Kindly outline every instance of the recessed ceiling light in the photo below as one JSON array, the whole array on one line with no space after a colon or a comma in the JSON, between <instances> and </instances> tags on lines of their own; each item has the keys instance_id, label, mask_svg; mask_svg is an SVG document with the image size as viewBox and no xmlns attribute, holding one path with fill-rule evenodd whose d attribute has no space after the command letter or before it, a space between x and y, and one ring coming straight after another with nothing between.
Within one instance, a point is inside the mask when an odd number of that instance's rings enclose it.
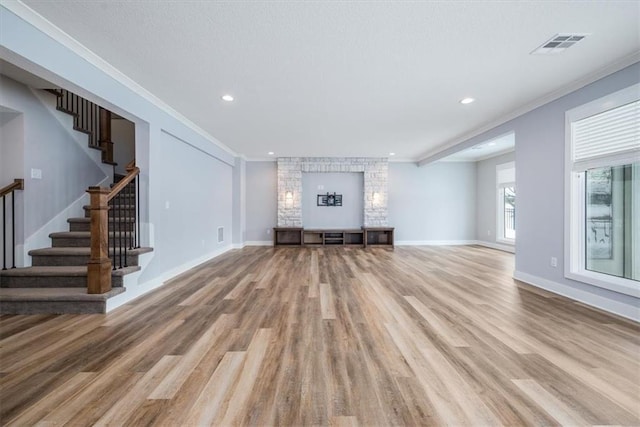
<instances>
[{"instance_id":1,"label":"recessed ceiling light","mask_svg":"<svg viewBox=\"0 0 640 427\"><path fill-rule=\"evenodd\" d=\"M496 142L490 142L486 145L491 146L495 146L496 144Z\"/></svg>"},{"instance_id":2,"label":"recessed ceiling light","mask_svg":"<svg viewBox=\"0 0 640 427\"><path fill-rule=\"evenodd\" d=\"M269 151L268 154L269 155L273 155L276 154L272 151Z\"/></svg>"},{"instance_id":3,"label":"recessed ceiling light","mask_svg":"<svg viewBox=\"0 0 640 427\"><path fill-rule=\"evenodd\" d=\"M396 153L395 152L391 152L390 151L389 156L395 156Z\"/></svg>"},{"instance_id":4,"label":"recessed ceiling light","mask_svg":"<svg viewBox=\"0 0 640 427\"><path fill-rule=\"evenodd\" d=\"M232 96L228 94L221 96L221 98L225 101L230 102L234 100L233 96Z\"/></svg>"},{"instance_id":5,"label":"recessed ceiling light","mask_svg":"<svg viewBox=\"0 0 640 427\"><path fill-rule=\"evenodd\" d=\"M462 104L469 104L474 102L475 100L474 98L468 97L467 98L463 98L463 99L459 101Z\"/></svg>"}]
</instances>

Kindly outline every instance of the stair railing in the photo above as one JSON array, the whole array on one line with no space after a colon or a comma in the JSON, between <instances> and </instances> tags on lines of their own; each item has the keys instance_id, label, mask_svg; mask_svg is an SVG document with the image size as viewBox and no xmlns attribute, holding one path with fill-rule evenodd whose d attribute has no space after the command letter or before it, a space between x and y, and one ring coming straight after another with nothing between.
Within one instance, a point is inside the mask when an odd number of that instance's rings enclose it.
<instances>
[{"instance_id":1,"label":"stair railing","mask_svg":"<svg viewBox=\"0 0 640 427\"><path fill-rule=\"evenodd\" d=\"M108 110L101 107L65 89L52 89L48 91L57 96L57 101L56 108L61 111L68 113L74 117L74 129L87 134L88 136L89 147L102 150L102 161L106 163L113 163L113 143L111 140L111 123L112 113Z\"/></svg>"},{"instance_id":2,"label":"stair railing","mask_svg":"<svg viewBox=\"0 0 640 427\"><path fill-rule=\"evenodd\" d=\"M12 243L11 247L12 259L12 264L11 268L16 268L15 261L15 251L16 253L15 244L15 192L24 189L24 179L14 179L14 182L0 189L0 197L2 200L2 218L3 222L2 229L3 265L2 270L7 270L7 227L8 223L7 212L7 198L11 198L11 229Z\"/></svg>"},{"instance_id":3,"label":"stair railing","mask_svg":"<svg viewBox=\"0 0 640 427\"><path fill-rule=\"evenodd\" d=\"M139 168L131 164L127 168L127 175L110 189L101 187L90 187L87 191L91 196L90 209L91 254L88 266L87 286L89 294L98 294L107 292L111 290L111 274L113 270L128 266L127 259L128 251L139 246L140 219L139 210ZM111 257L109 253L111 247Z\"/></svg>"}]
</instances>

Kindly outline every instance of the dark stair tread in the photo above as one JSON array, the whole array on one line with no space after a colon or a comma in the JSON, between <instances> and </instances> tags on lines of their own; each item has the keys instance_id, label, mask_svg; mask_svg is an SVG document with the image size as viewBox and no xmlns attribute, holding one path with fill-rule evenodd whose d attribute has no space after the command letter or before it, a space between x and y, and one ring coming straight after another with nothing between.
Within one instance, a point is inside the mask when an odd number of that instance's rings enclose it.
<instances>
[{"instance_id":1,"label":"dark stair tread","mask_svg":"<svg viewBox=\"0 0 640 427\"><path fill-rule=\"evenodd\" d=\"M90 255L91 248L87 247L52 247L50 248L45 248L30 250L28 255L35 256L86 256ZM154 248L144 247L139 247L141 248L127 249L127 254L132 255L137 255L152 252ZM112 248L108 251L112 253Z\"/></svg>"},{"instance_id":2,"label":"dark stair tread","mask_svg":"<svg viewBox=\"0 0 640 427\"><path fill-rule=\"evenodd\" d=\"M123 209L130 209L132 210L136 208L136 205L134 204L130 204L126 205L117 205L114 209L114 210ZM90 209L90 206L88 205L84 205L83 208L85 211Z\"/></svg>"},{"instance_id":3,"label":"dark stair tread","mask_svg":"<svg viewBox=\"0 0 640 427\"><path fill-rule=\"evenodd\" d=\"M22 276L31 277L35 276L50 277L54 276L65 277L78 277L87 275L87 266L34 266L32 267L17 268L0 271L0 276L11 277ZM123 276L141 270L141 266L129 266L112 271L112 276Z\"/></svg>"},{"instance_id":4,"label":"dark stair tread","mask_svg":"<svg viewBox=\"0 0 640 427\"><path fill-rule=\"evenodd\" d=\"M69 223L90 223L90 218L86 217L78 217L76 218L68 218L67 221ZM119 218L118 221L124 220L124 221L132 223L136 221L135 218L131 217L122 217L124 218Z\"/></svg>"},{"instance_id":5,"label":"dark stair tread","mask_svg":"<svg viewBox=\"0 0 640 427\"><path fill-rule=\"evenodd\" d=\"M72 238L83 239L90 238L91 235L90 231L68 231L64 232L58 232L50 233L49 236L51 238L69 238L74 239ZM117 236L121 234L126 235L133 235L133 231L110 231L109 234L113 236L114 232Z\"/></svg>"},{"instance_id":6,"label":"dark stair tread","mask_svg":"<svg viewBox=\"0 0 640 427\"><path fill-rule=\"evenodd\" d=\"M88 302L96 302L105 301L109 298L124 292L125 288L112 288L109 292L102 294L88 294L86 288L0 288L0 301L21 301L25 302L46 301L65 301Z\"/></svg>"},{"instance_id":7,"label":"dark stair tread","mask_svg":"<svg viewBox=\"0 0 640 427\"><path fill-rule=\"evenodd\" d=\"M90 218L84 217L74 217L72 218L68 218L67 221L69 223L75 222L80 223L90 223Z\"/></svg>"}]
</instances>

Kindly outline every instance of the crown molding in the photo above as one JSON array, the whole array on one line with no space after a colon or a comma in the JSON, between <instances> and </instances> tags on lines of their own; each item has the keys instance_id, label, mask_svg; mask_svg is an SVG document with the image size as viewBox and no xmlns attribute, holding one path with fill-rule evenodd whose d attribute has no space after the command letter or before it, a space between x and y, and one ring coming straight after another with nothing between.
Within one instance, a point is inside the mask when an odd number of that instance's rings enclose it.
<instances>
[{"instance_id":1,"label":"crown molding","mask_svg":"<svg viewBox=\"0 0 640 427\"><path fill-rule=\"evenodd\" d=\"M529 112L586 86L596 81L636 63L640 61L640 52L635 52L598 70L572 82L531 102L526 104L512 112L453 139L444 142L435 149L428 152L419 157L417 161L419 166L422 166L438 159L437 156L447 150L472 138L482 134L492 129Z\"/></svg>"},{"instance_id":2,"label":"crown molding","mask_svg":"<svg viewBox=\"0 0 640 427\"><path fill-rule=\"evenodd\" d=\"M155 106L182 123L187 127L232 156L237 157L237 153L177 111L106 61L61 29L49 21L44 17L19 0L13 1L2 1L1 7L5 8L76 54L124 86Z\"/></svg>"}]
</instances>

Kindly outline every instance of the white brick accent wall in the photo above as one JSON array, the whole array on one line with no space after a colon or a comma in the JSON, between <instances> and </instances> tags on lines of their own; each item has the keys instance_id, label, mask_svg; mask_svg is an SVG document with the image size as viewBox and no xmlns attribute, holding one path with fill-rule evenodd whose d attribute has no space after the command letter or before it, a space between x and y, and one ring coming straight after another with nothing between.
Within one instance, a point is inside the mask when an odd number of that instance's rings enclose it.
<instances>
[{"instance_id":1,"label":"white brick accent wall","mask_svg":"<svg viewBox=\"0 0 640 427\"><path fill-rule=\"evenodd\" d=\"M278 158L278 169L277 173L278 187L278 227L302 227L302 172L363 172L364 176L364 227L388 226L387 216L388 160L384 158L329 158Z\"/></svg>"}]
</instances>

